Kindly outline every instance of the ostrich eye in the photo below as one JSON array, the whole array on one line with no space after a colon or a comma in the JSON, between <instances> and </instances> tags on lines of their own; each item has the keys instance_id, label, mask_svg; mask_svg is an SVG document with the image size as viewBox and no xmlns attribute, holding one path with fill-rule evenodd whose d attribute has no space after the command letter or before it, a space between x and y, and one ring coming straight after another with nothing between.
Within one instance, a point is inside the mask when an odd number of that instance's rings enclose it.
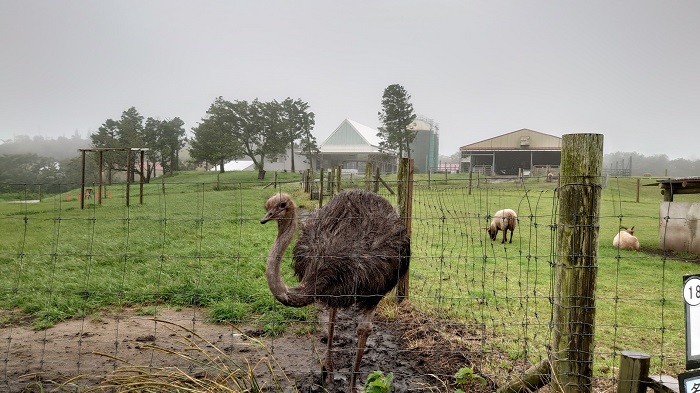
<instances>
[{"instance_id":1,"label":"ostrich eye","mask_svg":"<svg viewBox=\"0 0 700 393\"><path fill-rule=\"evenodd\" d=\"M286 208L286 202L281 202L283 203L280 203L279 207L283 209Z\"/></svg>"}]
</instances>

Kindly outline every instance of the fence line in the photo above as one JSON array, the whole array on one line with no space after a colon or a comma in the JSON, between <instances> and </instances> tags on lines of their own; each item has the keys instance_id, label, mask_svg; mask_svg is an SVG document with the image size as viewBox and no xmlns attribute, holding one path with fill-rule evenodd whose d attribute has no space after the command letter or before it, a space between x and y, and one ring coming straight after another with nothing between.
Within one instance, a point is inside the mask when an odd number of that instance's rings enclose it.
<instances>
[{"instance_id":1,"label":"fence line","mask_svg":"<svg viewBox=\"0 0 700 393\"><path fill-rule=\"evenodd\" d=\"M298 192L299 182L281 182L275 190L254 183L230 182L168 182L145 184L144 205L124 206L122 184L109 187L116 191L99 206L91 198L82 212L74 194L67 200L76 185L64 185L61 194L43 198L41 203L4 204L0 209L0 226L8 229L0 245L0 337L6 345L0 346L0 386L17 389L19 376L12 373L22 365L31 372L82 373L91 360L95 339L108 343L115 358L130 352L132 321L134 311L143 318L163 316L169 304L184 308L182 312L172 312L173 321L195 330L205 327L209 318L242 322L269 309L279 310L302 327L318 323L310 310L288 310L275 304L265 285L261 268L274 236L270 228L259 229L264 198L277 191ZM556 241L556 183L516 181L501 183L495 177L470 190L467 177L453 174L446 180L414 180L410 303L432 316L426 323L438 329L458 325L468 346L461 350L481 374L500 384L545 357L550 342ZM678 275L688 269L686 260L674 254L654 252L655 244L646 244L645 252L627 252L611 247L612 236L620 225L635 226L645 238L655 238L659 220L657 202L634 206L622 179L611 178L603 192L599 265L600 284L596 296L597 316L594 354L594 388L614 383L621 350L643 350L652 355L651 368L659 373L677 373L684 363L683 330L681 302L675 294ZM511 244L490 241L484 229L497 209L510 207L518 211L518 227ZM234 328L222 325L220 346L238 349L241 344ZM57 338L47 326L72 317L72 334ZM115 330L92 337L100 318L116 320ZM36 332L24 333L21 322L23 313L32 314ZM149 334L158 339L172 333L151 320ZM278 320L256 322L272 333L284 325ZM78 353L64 354L56 348L74 343ZM406 353L418 349L396 349L397 365ZM397 198L382 187L379 192L393 203ZM118 368L119 362L107 359L108 370ZM303 356L314 357L313 348L303 348ZM440 377L448 380L455 370L446 370ZM316 202L304 202L302 208L314 209ZM151 352L148 364L160 364ZM106 317L93 316L106 306ZM259 206L260 215L248 213ZM358 187L365 187L363 179L358 178ZM635 317L642 309L646 318ZM310 366L308 374L319 370ZM397 379L412 377L398 374Z\"/></svg>"}]
</instances>

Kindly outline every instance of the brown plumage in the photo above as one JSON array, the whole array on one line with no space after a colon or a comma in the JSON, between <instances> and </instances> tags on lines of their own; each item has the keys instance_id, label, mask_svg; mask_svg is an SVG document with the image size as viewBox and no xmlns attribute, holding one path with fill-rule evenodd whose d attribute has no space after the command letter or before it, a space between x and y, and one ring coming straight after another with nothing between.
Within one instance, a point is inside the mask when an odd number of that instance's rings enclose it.
<instances>
[{"instance_id":1,"label":"brown plumage","mask_svg":"<svg viewBox=\"0 0 700 393\"><path fill-rule=\"evenodd\" d=\"M290 196L284 193L275 194L267 200L265 207L267 211L261 223L277 219L278 235L268 256L266 273L269 288L275 297L283 304L294 307L301 307L316 302L329 306L328 351L324 365L327 383L331 383L333 367L331 353L336 309L356 306L361 316L358 322L358 344L350 387L355 391L355 383L367 338L372 328L372 319L377 305L384 295L389 292L408 271L410 256L410 243L405 225L387 200L371 192L360 190L348 190L337 194L325 205L311 214L302 225L293 253L293 269L300 282L296 287L286 287L280 276L281 258L292 239L297 226L296 206Z\"/></svg>"}]
</instances>

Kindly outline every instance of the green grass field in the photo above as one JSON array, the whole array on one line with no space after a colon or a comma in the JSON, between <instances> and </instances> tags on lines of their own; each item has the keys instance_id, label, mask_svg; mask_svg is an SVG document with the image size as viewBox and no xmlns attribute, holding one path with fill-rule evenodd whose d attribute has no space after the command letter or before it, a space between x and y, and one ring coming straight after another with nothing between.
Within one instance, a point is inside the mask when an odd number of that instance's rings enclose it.
<instances>
[{"instance_id":1,"label":"green grass field","mask_svg":"<svg viewBox=\"0 0 700 393\"><path fill-rule=\"evenodd\" d=\"M265 199L280 189L293 194L301 208L312 209L318 204L299 191L300 174L278 173L279 188L272 187L273 173L264 181L257 181L254 173L215 173L185 172L144 185L144 204L139 204L139 185L131 185L130 207L126 207L124 184L109 186L100 206L91 198L81 211L76 187L36 203L0 203L0 227L4 228L0 248L0 309L18 311L0 314L0 325L14 323L28 315L36 329L44 329L61 320L85 316L105 307L136 306L148 310L159 304L206 307L213 321L256 322L269 334L280 334L293 321L295 329L309 329L316 317L311 307L298 309L281 306L270 294L265 281L265 258L276 235L276 225L260 225ZM507 353L511 359L534 361L545 355L550 336L552 262L556 256L556 184L529 179L523 183L473 179L470 193L467 174L416 177L414 191L410 296L416 306L435 315L436 323L451 322L467 324L484 335L483 352L498 351ZM681 278L685 274L699 272L696 255L664 254L658 250L659 203L662 199L658 187L640 187L640 203L636 202L637 178L609 178L603 191L600 216L596 321L595 371L604 376L613 371L622 350L637 350L652 354L654 371L668 373L681 372L685 360L684 321ZM520 219L512 244L505 245L489 240L484 230L490 214L503 207L514 208ZM620 251L611 245L618 226L634 226L643 251ZM700 195L681 195L678 200L700 203ZM285 281L294 282L289 263L285 263ZM382 188L381 193L394 202L396 198ZM655 179L641 179L642 184L653 183Z\"/></svg>"}]
</instances>

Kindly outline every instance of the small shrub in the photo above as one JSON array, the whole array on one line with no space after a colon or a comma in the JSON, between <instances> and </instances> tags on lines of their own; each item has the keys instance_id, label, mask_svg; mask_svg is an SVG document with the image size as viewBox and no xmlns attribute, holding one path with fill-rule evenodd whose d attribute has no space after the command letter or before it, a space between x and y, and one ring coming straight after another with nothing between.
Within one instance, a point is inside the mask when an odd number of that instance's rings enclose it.
<instances>
[{"instance_id":1,"label":"small shrub","mask_svg":"<svg viewBox=\"0 0 700 393\"><path fill-rule=\"evenodd\" d=\"M377 370L369 374L364 388L364 392L369 393L387 393L395 390L392 385L393 377L393 373L391 372L386 375L386 377L382 371Z\"/></svg>"},{"instance_id":2,"label":"small shrub","mask_svg":"<svg viewBox=\"0 0 700 393\"><path fill-rule=\"evenodd\" d=\"M487 382L481 375L475 373L473 369L469 367L462 367L455 373L454 377L457 384L464 388L476 382L480 383L482 386L486 386ZM454 393L464 393L465 390L459 389Z\"/></svg>"}]
</instances>

